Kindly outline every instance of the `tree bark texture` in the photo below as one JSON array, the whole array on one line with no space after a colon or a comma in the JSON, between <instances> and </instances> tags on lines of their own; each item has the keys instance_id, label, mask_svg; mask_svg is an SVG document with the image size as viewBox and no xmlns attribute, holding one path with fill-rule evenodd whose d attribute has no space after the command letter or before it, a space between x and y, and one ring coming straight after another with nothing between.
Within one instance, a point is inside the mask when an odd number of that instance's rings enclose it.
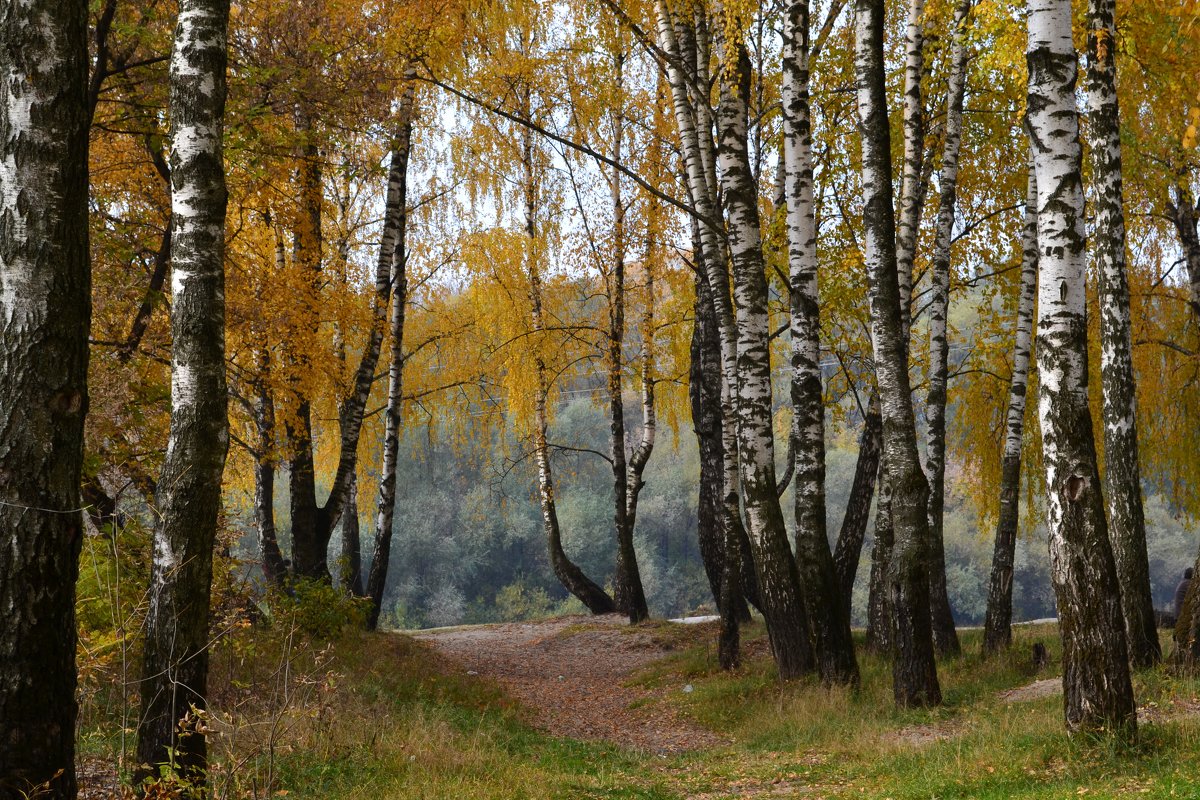
<instances>
[{"instance_id":1,"label":"tree bark texture","mask_svg":"<svg viewBox=\"0 0 1200 800\"><path fill-rule=\"evenodd\" d=\"M940 656L957 655L961 650L948 597L943 536L945 479L946 419L949 344L947 333L951 270L951 247L957 198L958 164L962 138L963 112L968 54L966 30L972 0L959 0L955 7L952 36L943 155L939 181L940 197L933 257L929 321L930 365L926 413L928 432L926 471L930 482L929 522L930 526L930 583L932 623L935 647Z\"/></svg>"},{"instance_id":2,"label":"tree bark texture","mask_svg":"<svg viewBox=\"0 0 1200 800\"><path fill-rule=\"evenodd\" d=\"M0 798L40 797L75 798L76 647L75 588L83 530L80 494L84 418L87 410L87 340L91 315L88 226L87 2L72 1L12 0L0 12L0 235L0 727Z\"/></svg>"},{"instance_id":3,"label":"tree bark texture","mask_svg":"<svg viewBox=\"0 0 1200 800\"><path fill-rule=\"evenodd\" d=\"M883 425L883 444L895 540L887 572L888 596L892 612L894 697L898 707L938 705L941 701L930 627L928 576L928 485L917 454L915 422L907 364L907 344L896 265L896 234L891 192L890 134L887 117L883 47L884 3L880 0L856 0L856 73L863 162L865 258L872 281L871 306L872 338Z\"/></svg>"},{"instance_id":4,"label":"tree bark texture","mask_svg":"<svg viewBox=\"0 0 1200 800\"><path fill-rule=\"evenodd\" d=\"M1162 659L1151 592L1140 470L1136 412L1136 390L1133 371L1129 288L1126 268L1119 110L1116 87L1115 40L1115 0L1088 0L1088 61L1086 77L1092 176L1095 191L1095 233L1092 244L1094 271L1099 277L1102 407L1105 463L1104 490L1108 504L1109 536L1117 569L1130 658L1134 668L1147 668Z\"/></svg>"},{"instance_id":5,"label":"tree bark texture","mask_svg":"<svg viewBox=\"0 0 1200 800\"><path fill-rule=\"evenodd\" d=\"M891 493L886 481L886 464L881 460L879 464L878 494L877 498L870 571L868 579L868 595L866 641L867 648L879 654L890 654L892 646L892 633L891 610L888 594L887 575L894 544L894 533L891 506Z\"/></svg>"},{"instance_id":6,"label":"tree bark texture","mask_svg":"<svg viewBox=\"0 0 1200 800\"><path fill-rule=\"evenodd\" d=\"M1020 474L1033 325L1034 304L1038 277L1037 204L1036 176L1031 162L1028 173L1023 240L1022 266L1013 351L1013 363L1006 414L1005 441L1002 460L998 515L986 610L982 651L985 657L1008 648L1011 643L1013 576L1016 542L1019 524Z\"/></svg>"},{"instance_id":7,"label":"tree bark texture","mask_svg":"<svg viewBox=\"0 0 1200 800\"><path fill-rule=\"evenodd\" d=\"M1029 3L1027 60L1029 69L1028 116L1037 180L1039 269L1036 346L1051 566L1063 642L1064 709L1068 730L1133 733L1137 726L1117 574L1107 529L1088 403L1084 207L1081 154L1075 92L1077 59L1071 35L1071 5L1069 0L1033 0Z\"/></svg>"},{"instance_id":8,"label":"tree bark texture","mask_svg":"<svg viewBox=\"0 0 1200 800\"><path fill-rule=\"evenodd\" d=\"M180 5L170 66L172 222L172 405L169 437L156 499L158 521L155 529L141 685L142 709L138 727L137 776L143 779L158 774L158 765L167 764L188 781L187 797L206 797L207 740L191 710L206 706L212 557L221 507L222 476L229 442L224 331L224 233L227 197L222 144L226 91L228 0L183 0Z\"/></svg>"},{"instance_id":9,"label":"tree bark texture","mask_svg":"<svg viewBox=\"0 0 1200 800\"><path fill-rule=\"evenodd\" d=\"M847 609L840 593L826 531L824 416L823 380L820 366L817 231L813 184L809 95L810 8L807 0L799 0L788 4L785 18L782 86L785 190L790 292L791 376L793 423L790 439L795 489L796 553L820 676L826 684L857 684L858 672Z\"/></svg>"}]
</instances>

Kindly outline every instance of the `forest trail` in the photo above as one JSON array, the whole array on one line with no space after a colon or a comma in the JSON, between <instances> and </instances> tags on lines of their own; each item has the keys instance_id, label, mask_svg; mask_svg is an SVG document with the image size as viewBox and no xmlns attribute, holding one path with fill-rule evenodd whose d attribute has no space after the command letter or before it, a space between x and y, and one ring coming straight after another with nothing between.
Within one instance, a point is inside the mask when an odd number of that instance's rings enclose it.
<instances>
[{"instance_id":1,"label":"forest trail","mask_svg":"<svg viewBox=\"0 0 1200 800\"><path fill-rule=\"evenodd\" d=\"M705 625L672 626L669 632L658 626L629 627L624 615L562 617L545 621L471 626L412 633L469 672L497 681L533 713L533 723L553 735L603 741L661 754L708 748L725 744L725 740L687 720L669 703L653 702L669 691L686 691L683 685L657 690L633 684L631 680L638 670L661 659L709 626Z\"/></svg>"}]
</instances>

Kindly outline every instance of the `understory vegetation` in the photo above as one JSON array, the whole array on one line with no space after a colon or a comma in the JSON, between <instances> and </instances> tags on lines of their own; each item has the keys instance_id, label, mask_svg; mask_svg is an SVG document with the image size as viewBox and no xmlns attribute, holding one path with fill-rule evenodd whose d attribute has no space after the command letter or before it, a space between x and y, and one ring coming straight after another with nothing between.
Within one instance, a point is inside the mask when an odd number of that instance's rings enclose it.
<instances>
[{"instance_id":1,"label":"understory vegetation","mask_svg":"<svg viewBox=\"0 0 1200 800\"><path fill-rule=\"evenodd\" d=\"M358 798L646 798L836 797L951 798L1194 796L1200 789L1200 720L1196 682L1156 668L1136 675L1138 694L1146 719L1133 746L1069 736L1061 730L1061 694L1008 703L1000 693L1057 676L1060 650L1054 625L1017 626L1012 651L985 662L969 655L941 663L946 704L936 709L895 710L888 661L861 650L861 689L823 688L810 681L778 683L760 623L746 628L747 663L731 675L716 668L714 628L656 623L655 635L673 641L674 652L630 678L635 684L655 691L655 703L677 704L686 716L728 739L727 746L667 756L554 737L534 729L530 716L497 685L442 658L427 645L398 634L368 634L348 628L328 641L305 634L289 619L275 619L270 625L241 623L217 645L213 655L210 709L211 786L215 798L249 797L336 800ZM118 734L128 722L114 674L94 675L82 719L82 761L130 765L117 757L132 741ZM1038 671L1029 656L1033 642L1045 644L1051 665ZM978 631L962 631L966 651L978 652Z\"/></svg>"}]
</instances>

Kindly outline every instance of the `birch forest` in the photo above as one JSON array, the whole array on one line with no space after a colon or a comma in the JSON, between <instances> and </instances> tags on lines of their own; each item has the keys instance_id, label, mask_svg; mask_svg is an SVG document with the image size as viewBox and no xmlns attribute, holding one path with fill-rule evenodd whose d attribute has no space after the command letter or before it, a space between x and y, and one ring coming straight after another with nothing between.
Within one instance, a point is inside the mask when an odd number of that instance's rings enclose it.
<instances>
[{"instance_id":1,"label":"birch forest","mask_svg":"<svg viewBox=\"0 0 1200 800\"><path fill-rule=\"evenodd\" d=\"M1200 797L1200 532L1200 2L1193 0L173 0L0 0L0 800L355 798L989 798Z\"/></svg>"}]
</instances>

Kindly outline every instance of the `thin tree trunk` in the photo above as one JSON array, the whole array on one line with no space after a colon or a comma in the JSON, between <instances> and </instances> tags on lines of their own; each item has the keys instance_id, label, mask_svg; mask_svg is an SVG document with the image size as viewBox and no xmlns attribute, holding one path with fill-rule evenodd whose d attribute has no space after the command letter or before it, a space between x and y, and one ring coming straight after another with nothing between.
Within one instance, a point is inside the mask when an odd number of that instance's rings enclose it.
<instances>
[{"instance_id":1,"label":"thin tree trunk","mask_svg":"<svg viewBox=\"0 0 1200 800\"><path fill-rule=\"evenodd\" d=\"M1070 0L1030 0L1028 17L1029 117L1038 191L1039 292L1036 348L1039 383L1039 405L1046 476L1049 547L1063 643L1063 673L1065 716L1068 730L1132 734L1137 727L1116 569L1108 536L1088 403L1084 207L1081 154L1075 91L1077 60L1072 38Z\"/></svg>"},{"instance_id":2,"label":"thin tree trunk","mask_svg":"<svg viewBox=\"0 0 1200 800\"><path fill-rule=\"evenodd\" d=\"M1108 502L1109 536L1117 569L1130 659L1134 668L1146 668L1161 661L1150 580L1139 459L1129 293L1126 271L1119 108L1116 89L1115 40L1115 0L1089 0L1087 85L1092 176L1096 194L1093 250L1094 270L1099 276L1099 299L1105 468L1104 489Z\"/></svg>"},{"instance_id":3,"label":"thin tree trunk","mask_svg":"<svg viewBox=\"0 0 1200 800\"><path fill-rule=\"evenodd\" d=\"M928 484L920 466L907 362L907 340L896 268L896 234L891 192L890 134L887 117L883 47L884 5L882 0L856 0L856 73L863 156L865 256L874 289L871 300L872 337L883 424L883 440L895 541L888 566L888 597L892 612L894 697L898 707L937 705L941 702L930 628L928 577Z\"/></svg>"},{"instance_id":4,"label":"thin tree trunk","mask_svg":"<svg viewBox=\"0 0 1200 800\"><path fill-rule=\"evenodd\" d=\"M1167 200L1167 208L1168 214L1176 228L1189 277L1190 303L1196 320L1200 323L1200 231L1197 226L1198 218L1194 198L1186 181L1186 176L1181 176Z\"/></svg>"},{"instance_id":5,"label":"thin tree trunk","mask_svg":"<svg viewBox=\"0 0 1200 800\"><path fill-rule=\"evenodd\" d=\"M963 110L968 55L966 28L972 0L959 0L954 11L943 157L939 180L940 198L933 258L931 294L929 313L929 387L926 411L928 438L926 469L930 484L929 520L931 541L930 572L931 615L935 647L940 656L953 656L961 652L947 590L943 534L944 514L947 386L949 345L947 333L951 267L950 256L957 197L958 163L962 137Z\"/></svg>"},{"instance_id":6,"label":"thin tree trunk","mask_svg":"<svg viewBox=\"0 0 1200 800\"><path fill-rule=\"evenodd\" d=\"M880 464L881 438L882 424L877 393L872 392L863 422L854 477L833 556L836 580L847 619L850 619L853 588L860 561Z\"/></svg>"},{"instance_id":7,"label":"thin tree trunk","mask_svg":"<svg viewBox=\"0 0 1200 800\"><path fill-rule=\"evenodd\" d=\"M638 505L641 492L645 485L644 472L654 448L657 429L657 420L654 365L655 361L655 310L656 298L655 273L657 266L659 244L657 238L660 225L657 219L661 209L651 200L651 205L648 211L648 230L647 256L643 265L645 277L645 303L640 324L641 332L640 376L642 420L641 437L629 460L628 467L628 489L626 522L632 535L636 525ZM640 575L635 589L641 594ZM642 603L644 608L645 599L643 594Z\"/></svg>"},{"instance_id":8,"label":"thin tree trunk","mask_svg":"<svg viewBox=\"0 0 1200 800\"><path fill-rule=\"evenodd\" d=\"M1200 324L1200 232L1194 199L1185 173L1180 175L1177 183L1167 200L1167 212L1176 228L1188 273L1190 288L1190 302L1196 322ZM1199 581L1193 580L1189 587L1175 631L1176 648L1172 661L1194 672L1200 663L1200 604L1197 600ZM1198 555L1194 569L1200 568L1200 555Z\"/></svg>"},{"instance_id":9,"label":"thin tree trunk","mask_svg":"<svg viewBox=\"0 0 1200 800\"><path fill-rule=\"evenodd\" d=\"M1019 523L1020 476L1032 335L1034 307L1038 276L1037 197L1036 176L1031 162L1028 171L1021 278L1015 330L1015 340L1006 419L1006 437L1002 459L999 508L984 627L983 653L985 657L1009 647L1011 643L1012 601L1015 547Z\"/></svg>"},{"instance_id":10,"label":"thin tree trunk","mask_svg":"<svg viewBox=\"0 0 1200 800\"><path fill-rule=\"evenodd\" d=\"M750 537L769 636L782 680L798 677L815 667L808 616L797 564L790 547L776 488L769 343L768 293L761 242L757 192L747 148L748 103L751 81L751 67L748 53L739 38L727 38L739 26L722 23L718 52L722 67L719 84L720 98L717 117L719 173L726 211L736 323L722 325L727 366L733 349L733 369L726 381L737 386L734 403L737 423L738 463Z\"/></svg>"},{"instance_id":11,"label":"thin tree trunk","mask_svg":"<svg viewBox=\"0 0 1200 800\"><path fill-rule=\"evenodd\" d=\"M793 430L790 438L795 487L796 553L819 671L825 684L857 684L858 673L848 615L841 598L826 531L824 413L823 381L820 367L817 235L811 148L811 118L809 104L809 3L801 0L788 5L784 35L783 72L784 150L791 318Z\"/></svg>"},{"instance_id":12,"label":"thin tree trunk","mask_svg":"<svg viewBox=\"0 0 1200 800\"><path fill-rule=\"evenodd\" d=\"M342 528L342 580L345 591L352 596L357 597L365 596L365 589L362 571L361 554L361 532L358 503L357 470L352 475L351 482L347 492L347 499L341 522Z\"/></svg>"},{"instance_id":13,"label":"thin tree trunk","mask_svg":"<svg viewBox=\"0 0 1200 800\"><path fill-rule=\"evenodd\" d=\"M868 648L879 654L890 654L892 647L892 627L890 603L888 597L887 574L894 544L894 533L891 511L891 493L886 481L886 466L881 459L879 465L878 493L873 538L871 565L868 581L868 594L866 644Z\"/></svg>"},{"instance_id":14,"label":"thin tree trunk","mask_svg":"<svg viewBox=\"0 0 1200 800\"><path fill-rule=\"evenodd\" d=\"M410 81L403 90L398 125L391 148L386 199L385 224L377 260L377 281L385 281L391 286L390 305L390 326L391 344L383 458L377 503L373 558L367 578L365 595L370 599L367 621L367 630L376 630L380 618L390 563L390 554L393 535L399 443L403 422L403 374L404 358L403 341L407 298L406 246L407 226L408 172L415 107L415 87Z\"/></svg>"},{"instance_id":15,"label":"thin tree trunk","mask_svg":"<svg viewBox=\"0 0 1200 800\"><path fill-rule=\"evenodd\" d=\"M0 397L0 555L0 783L0 797L32 796L71 800L76 796L74 745L77 708L75 589L84 524L80 497L84 419L87 409L87 336L91 317L87 202L88 182L87 34L88 4L80 1L11 0L0 15L0 213Z\"/></svg>"},{"instance_id":16,"label":"thin tree trunk","mask_svg":"<svg viewBox=\"0 0 1200 800\"><path fill-rule=\"evenodd\" d=\"M905 42L903 118L903 156L900 201L896 230L896 254L902 323L907 338L911 322L911 306L915 253L926 190L922 179L925 163L925 114L921 84L925 71L924 48L925 0L907 0L907 12Z\"/></svg>"},{"instance_id":17,"label":"thin tree trunk","mask_svg":"<svg viewBox=\"0 0 1200 800\"><path fill-rule=\"evenodd\" d=\"M634 523L629 513L631 500L630 481L630 466L626 454L623 390L625 319L626 204L623 196L620 171L615 168L609 178L613 212L613 235L614 251L611 272L605 276L608 285L609 323L606 358L609 397L610 447L614 494L614 523L617 551L613 598L617 607L634 624L644 621L649 615L638 566L634 540ZM624 137L624 119L618 111L614 120L612 159L617 163L621 163ZM622 86L624 53L615 56L616 79L618 87Z\"/></svg>"},{"instance_id":18,"label":"thin tree trunk","mask_svg":"<svg viewBox=\"0 0 1200 800\"><path fill-rule=\"evenodd\" d=\"M170 70L172 213L172 406L169 438L156 500L158 520L154 536L142 682L142 711L138 726L137 775L141 780L158 774L157 766L168 763L189 782L186 797L206 797L207 738L192 710L206 706L212 557L221 507L221 483L228 446L228 427L224 335L224 229L227 203L222 142L226 89L228 0L183 0L180 6Z\"/></svg>"},{"instance_id":19,"label":"thin tree trunk","mask_svg":"<svg viewBox=\"0 0 1200 800\"><path fill-rule=\"evenodd\" d=\"M264 348L259 351L260 374L257 388L258 396L254 411L258 451L255 455L255 494L254 505L256 526L258 531L261 564L267 583L282 588L287 578L287 568L278 543L274 511L274 488L276 469L274 433L275 423L274 402L266 382L269 366L269 356Z\"/></svg>"}]
</instances>

